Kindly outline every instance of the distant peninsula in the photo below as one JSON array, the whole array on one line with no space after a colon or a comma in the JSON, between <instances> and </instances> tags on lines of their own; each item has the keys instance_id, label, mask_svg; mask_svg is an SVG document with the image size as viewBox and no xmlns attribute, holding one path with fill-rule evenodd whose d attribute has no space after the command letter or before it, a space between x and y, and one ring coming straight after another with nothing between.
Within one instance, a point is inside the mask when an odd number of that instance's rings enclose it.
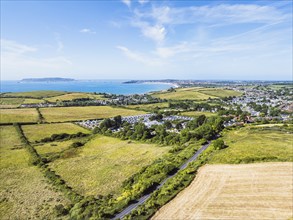
<instances>
[{"instance_id":1,"label":"distant peninsula","mask_svg":"<svg viewBox=\"0 0 293 220\"><path fill-rule=\"evenodd\" d=\"M62 82L75 81L75 79L69 78L53 77L49 77L47 78L25 78L20 81L21 82Z\"/></svg>"}]
</instances>

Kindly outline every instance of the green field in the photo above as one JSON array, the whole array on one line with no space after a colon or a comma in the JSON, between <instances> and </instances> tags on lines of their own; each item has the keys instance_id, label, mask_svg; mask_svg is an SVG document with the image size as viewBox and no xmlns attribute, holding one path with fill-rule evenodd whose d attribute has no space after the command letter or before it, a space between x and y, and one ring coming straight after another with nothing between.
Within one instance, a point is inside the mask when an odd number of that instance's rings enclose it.
<instances>
[{"instance_id":1,"label":"green field","mask_svg":"<svg viewBox=\"0 0 293 220\"><path fill-rule=\"evenodd\" d=\"M30 125L26 125L22 126L25 135L31 143L32 142L39 141L44 138L49 137L53 134L60 134L62 133L75 134L79 132L88 133L90 133L90 131L72 123L60 123L56 124L44 124Z\"/></svg>"},{"instance_id":2,"label":"green field","mask_svg":"<svg viewBox=\"0 0 293 220\"><path fill-rule=\"evenodd\" d=\"M97 135L97 136L90 141L73 155L67 158L58 159L51 163L50 167L54 170L74 189L78 192L84 195L96 195L100 194L105 195L109 193L115 193L119 192L122 182L145 166L161 156L169 150L169 147L160 147L150 144L144 144L127 141L124 141L114 138Z\"/></svg>"},{"instance_id":3,"label":"green field","mask_svg":"<svg viewBox=\"0 0 293 220\"><path fill-rule=\"evenodd\" d=\"M0 101L0 108L15 108L22 104L24 100L23 98L2 98L1 96Z\"/></svg>"},{"instance_id":4,"label":"green field","mask_svg":"<svg viewBox=\"0 0 293 220\"><path fill-rule=\"evenodd\" d=\"M176 92L163 92L153 93L152 96L163 99L176 100L206 100L210 98L216 98L230 96L237 96L241 95L241 93L236 91L218 88L208 88L196 87L193 87L189 88L182 88L176 89Z\"/></svg>"},{"instance_id":5,"label":"green field","mask_svg":"<svg viewBox=\"0 0 293 220\"><path fill-rule=\"evenodd\" d=\"M1 142L0 147L0 156L1 160L0 167L0 219L56 219L54 212L54 207L59 204L67 205L69 201L63 197L60 193L56 192L46 180L43 175L37 167L31 166L28 165L29 155L26 149L24 149L13 126L4 126L0 128L0 138Z\"/></svg>"},{"instance_id":6,"label":"green field","mask_svg":"<svg viewBox=\"0 0 293 220\"><path fill-rule=\"evenodd\" d=\"M59 153L70 147L73 142L77 141L78 140L71 139L69 140L62 141L58 141L47 143L43 143L35 145L34 147L41 156L44 157L48 154L57 153Z\"/></svg>"},{"instance_id":7,"label":"green field","mask_svg":"<svg viewBox=\"0 0 293 220\"><path fill-rule=\"evenodd\" d=\"M192 111L188 111L190 112L184 112L180 114L186 116L195 117L201 115L205 115L206 117L215 116L218 114L210 112L193 111Z\"/></svg>"},{"instance_id":8,"label":"green field","mask_svg":"<svg viewBox=\"0 0 293 220\"><path fill-rule=\"evenodd\" d=\"M42 90L43 91L39 91L23 92L18 92L6 93L1 96L4 97L25 97L40 98L44 98L48 97L59 96L67 93L68 92L58 91Z\"/></svg>"},{"instance_id":9,"label":"green field","mask_svg":"<svg viewBox=\"0 0 293 220\"><path fill-rule=\"evenodd\" d=\"M107 106L91 106L87 107L58 107L44 108L40 108L40 110L46 121L51 122L58 122L67 121L82 120L89 119L102 118L106 118L113 117L118 115L125 116L132 115L145 114L145 112L120 108L115 108Z\"/></svg>"},{"instance_id":10,"label":"green field","mask_svg":"<svg viewBox=\"0 0 293 220\"><path fill-rule=\"evenodd\" d=\"M246 163L268 161L293 161L293 152L292 137L292 133L288 133L287 131L283 131L276 127L275 128L265 127L262 128L258 127L245 127L243 128L229 131L225 133L223 138L225 142L229 147L219 152L212 157L210 163L227 163L231 164L238 163Z\"/></svg>"},{"instance_id":11,"label":"green field","mask_svg":"<svg viewBox=\"0 0 293 220\"><path fill-rule=\"evenodd\" d=\"M27 108L25 109L0 109L0 123L6 123L25 122L37 122L38 120L38 114L35 108Z\"/></svg>"},{"instance_id":12,"label":"green field","mask_svg":"<svg viewBox=\"0 0 293 220\"><path fill-rule=\"evenodd\" d=\"M26 98L22 104L35 104L44 103L44 100L42 99L38 99Z\"/></svg>"},{"instance_id":13,"label":"green field","mask_svg":"<svg viewBox=\"0 0 293 220\"><path fill-rule=\"evenodd\" d=\"M132 105L128 105L127 108L129 108L139 110L152 111L156 109L168 108L169 106L170 105L166 102L162 102L164 103L158 103L148 104Z\"/></svg>"},{"instance_id":14,"label":"green field","mask_svg":"<svg viewBox=\"0 0 293 220\"><path fill-rule=\"evenodd\" d=\"M68 93L63 95L51 97L50 98L46 98L46 100L50 102L65 101L69 101L75 99L87 98L100 100L104 100L107 98L103 98L102 95L97 95L90 93Z\"/></svg>"}]
</instances>

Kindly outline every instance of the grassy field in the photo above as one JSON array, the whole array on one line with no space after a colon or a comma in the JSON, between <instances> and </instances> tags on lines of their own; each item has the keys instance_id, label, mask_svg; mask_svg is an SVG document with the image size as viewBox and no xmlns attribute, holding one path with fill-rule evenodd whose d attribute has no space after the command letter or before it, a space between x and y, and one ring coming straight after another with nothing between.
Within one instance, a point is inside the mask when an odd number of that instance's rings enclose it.
<instances>
[{"instance_id":1,"label":"grassy field","mask_svg":"<svg viewBox=\"0 0 293 220\"><path fill-rule=\"evenodd\" d=\"M239 165L209 165L202 167L191 185L178 194L175 198L159 210L152 219L154 220L173 219L179 220L192 219L199 219L204 220L219 219L236 220L243 219L247 220L262 219L275 219L282 219L286 220L293 217L292 209L293 205L292 194L293 194L292 175L293 164L288 162L282 163L243 164Z\"/></svg>"},{"instance_id":2,"label":"grassy field","mask_svg":"<svg viewBox=\"0 0 293 220\"><path fill-rule=\"evenodd\" d=\"M0 101L0 108L15 108L22 104L24 100L23 98L2 98L1 96Z\"/></svg>"},{"instance_id":3,"label":"grassy field","mask_svg":"<svg viewBox=\"0 0 293 220\"><path fill-rule=\"evenodd\" d=\"M134 115L143 114L146 112L119 108L114 108L107 106L91 106L89 107L63 107L41 108L40 110L46 121L51 122L58 122L76 120L81 120L99 118L106 118L113 117L117 115L125 116L130 115Z\"/></svg>"},{"instance_id":4,"label":"grassy field","mask_svg":"<svg viewBox=\"0 0 293 220\"><path fill-rule=\"evenodd\" d=\"M35 104L44 103L44 100L42 99L36 99L26 98L22 104Z\"/></svg>"},{"instance_id":5,"label":"grassy field","mask_svg":"<svg viewBox=\"0 0 293 220\"><path fill-rule=\"evenodd\" d=\"M24 122L37 122L38 120L38 114L35 108L28 108L26 109L0 109L0 123L5 123Z\"/></svg>"},{"instance_id":6,"label":"grassy field","mask_svg":"<svg viewBox=\"0 0 293 220\"><path fill-rule=\"evenodd\" d=\"M31 143L32 142L39 141L44 138L49 137L53 134L58 134L62 133L75 134L79 132L88 133L90 133L90 131L72 123L60 123L56 124L44 124L30 125L26 125L22 126L25 135Z\"/></svg>"},{"instance_id":7,"label":"grassy field","mask_svg":"<svg viewBox=\"0 0 293 220\"><path fill-rule=\"evenodd\" d=\"M25 97L42 98L51 97L55 96L59 96L67 93L68 92L58 91L43 90L41 91L22 92L17 92L7 93L3 94L3 97L12 97L10 96L17 97Z\"/></svg>"},{"instance_id":8,"label":"grassy field","mask_svg":"<svg viewBox=\"0 0 293 220\"><path fill-rule=\"evenodd\" d=\"M104 100L107 98L103 98L102 95L97 95L90 93L68 93L63 95L51 97L50 98L46 98L47 101L52 102L63 101L67 101L75 99L87 98L100 100Z\"/></svg>"},{"instance_id":9,"label":"grassy field","mask_svg":"<svg viewBox=\"0 0 293 220\"><path fill-rule=\"evenodd\" d=\"M114 138L97 135L97 136L88 142L74 154L66 158L58 159L51 163L50 167L54 170L74 189L78 192L84 195L96 195L98 194L105 195L109 193L117 193L123 181L138 171L144 166L151 163L152 161L161 156L169 150L169 147L157 147L156 145L136 143L128 141L124 141Z\"/></svg>"},{"instance_id":10,"label":"grassy field","mask_svg":"<svg viewBox=\"0 0 293 220\"><path fill-rule=\"evenodd\" d=\"M63 151L64 150L69 148L73 142L77 141L79 140L70 139L72 140L61 141L57 141L48 143L40 144L35 145L34 147L41 156L44 157L48 154L55 153L59 153Z\"/></svg>"},{"instance_id":11,"label":"grassy field","mask_svg":"<svg viewBox=\"0 0 293 220\"><path fill-rule=\"evenodd\" d=\"M176 92L164 92L154 93L153 96L159 98L163 99L176 100L206 100L210 98L214 98L230 96L237 96L241 95L241 93L236 91L218 88L208 88L196 87L192 87L190 88L182 88L176 89Z\"/></svg>"},{"instance_id":12,"label":"grassy field","mask_svg":"<svg viewBox=\"0 0 293 220\"><path fill-rule=\"evenodd\" d=\"M67 205L68 201L59 193L55 192L52 188L46 181L39 169L36 167L28 165L29 155L27 151L22 146L14 127L10 126L0 127L0 138L1 142L0 147L0 156L1 160L0 167L0 219L56 219L54 212L54 207L59 204Z\"/></svg>"},{"instance_id":13,"label":"grassy field","mask_svg":"<svg viewBox=\"0 0 293 220\"><path fill-rule=\"evenodd\" d=\"M265 127L261 128L245 127L240 129L230 131L225 133L223 138L225 142L229 147L217 153L211 158L210 163L246 163L266 161L293 161L293 155L292 134L288 133L285 131L274 130Z\"/></svg>"},{"instance_id":14,"label":"grassy field","mask_svg":"<svg viewBox=\"0 0 293 220\"><path fill-rule=\"evenodd\" d=\"M168 108L169 106L170 105L166 102L162 103L160 103L148 104L132 105L128 105L127 108L135 109L137 110L141 110L152 111L156 109Z\"/></svg>"},{"instance_id":15,"label":"grassy field","mask_svg":"<svg viewBox=\"0 0 293 220\"><path fill-rule=\"evenodd\" d=\"M243 93L237 91L225 89L215 88L208 88L206 89L200 89L199 92L204 94L213 96L218 97L222 97L235 96L239 96Z\"/></svg>"},{"instance_id":16,"label":"grassy field","mask_svg":"<svg viewBox=\"0 0 293 220\"><path fill-rule=\"evenodd\" d=\"M207 117L218 115L215 113L209 112L193 111L188 111L190 112L185 112L181 113L181 115L193 117L201 115L205 115Z\"/></svg>"}]
</instances>

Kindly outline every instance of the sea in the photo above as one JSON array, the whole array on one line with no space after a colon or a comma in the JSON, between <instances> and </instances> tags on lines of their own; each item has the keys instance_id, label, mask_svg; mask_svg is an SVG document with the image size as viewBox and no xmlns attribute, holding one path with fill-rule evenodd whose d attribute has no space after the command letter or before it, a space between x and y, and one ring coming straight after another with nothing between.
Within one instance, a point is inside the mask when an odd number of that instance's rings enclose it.
<instances>
[{"instance_id":1,"label":"sea","mask_svg":"<svg viewBox=\"0 0 293 220\"><path fill-rule=\"evenodd\" d=\"M7 80L0 81L1 87L0 89L1 93L12 92L22 92L44 90L66 91L69 92L89 92L106 93L127 95L134 94L142 94L150 92L155 91L165 90L173 86L172 84L162 83L136 83L130 84L122 83L129 80L81 80L58 82L26 82Z\"/></svg>"}]
</instances>

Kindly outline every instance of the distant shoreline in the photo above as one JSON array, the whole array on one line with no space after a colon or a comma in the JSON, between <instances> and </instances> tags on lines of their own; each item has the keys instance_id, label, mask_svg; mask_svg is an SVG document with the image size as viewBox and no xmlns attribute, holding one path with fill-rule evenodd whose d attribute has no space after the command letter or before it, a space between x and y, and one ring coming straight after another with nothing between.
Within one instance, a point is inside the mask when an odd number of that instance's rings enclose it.
<instances>
[{"instance_id":1,"label":"distant shoreline","mask_svg":"<svg viewBox=\"0 0 293 220\"><path fill-rule=\"evenodd\" d=\"M139 85L139 83L142 84L163 84L170 85L175 88L179 88L179 85L175 83L161 82L138 82Z\"/></svg>"}]
</instances>

